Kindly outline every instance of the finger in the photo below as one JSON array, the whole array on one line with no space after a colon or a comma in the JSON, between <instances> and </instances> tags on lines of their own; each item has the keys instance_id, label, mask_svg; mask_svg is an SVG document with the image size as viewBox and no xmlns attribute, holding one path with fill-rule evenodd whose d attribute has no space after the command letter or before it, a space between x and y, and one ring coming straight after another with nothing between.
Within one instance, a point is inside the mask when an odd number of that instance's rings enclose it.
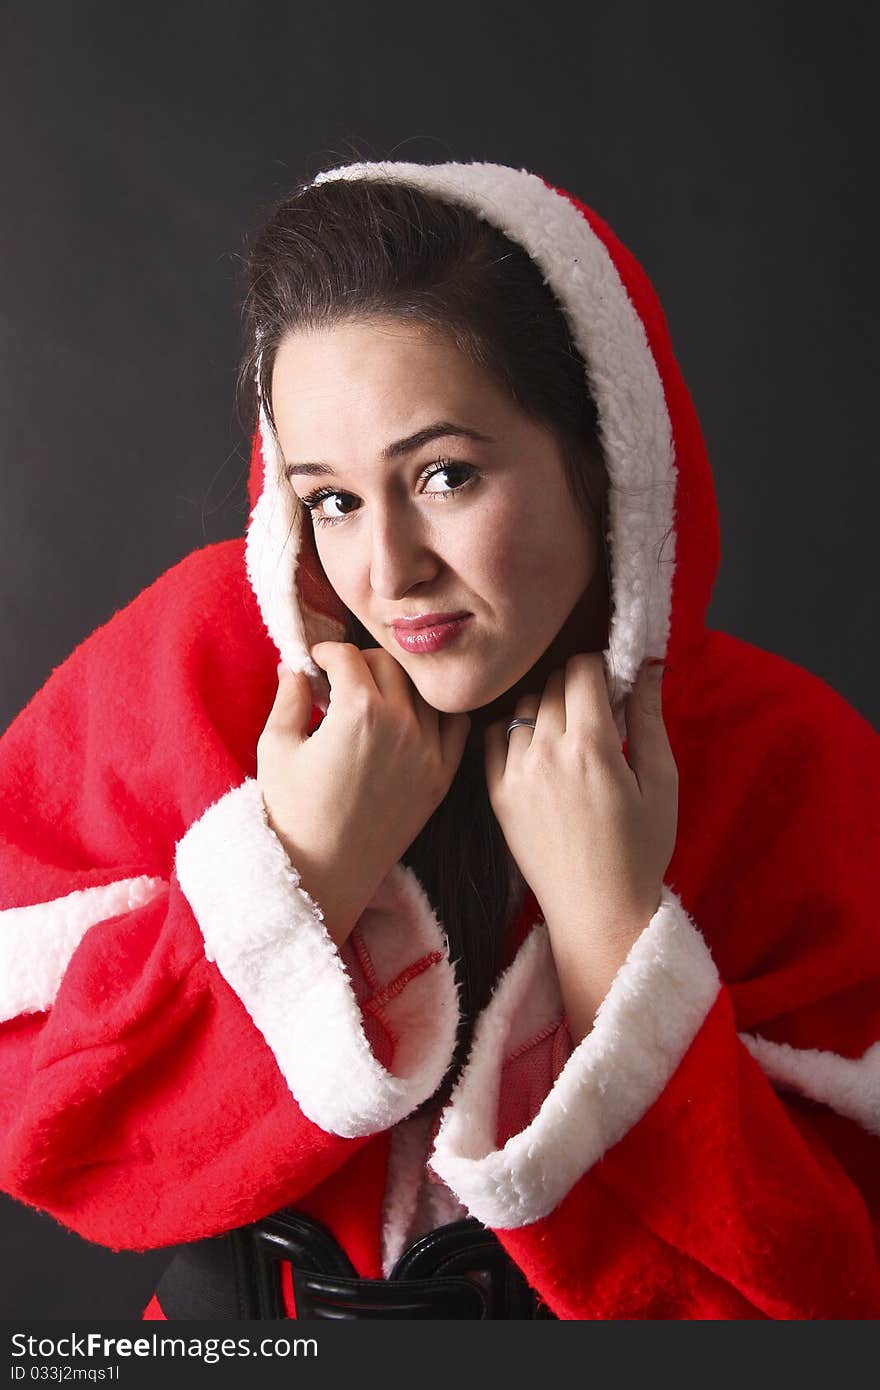
<instances>
[{"instance_id":1,"label":"finger","mask_svg":"<svg viewBox=\"0 0 880 1390\"><path fill-rule=\"evenodd\" d=\"M609 695L603 654L599 652L579 652L569 658L565 667L565 711L566 731L587 735L593 743L613 745L619 752L620 737L614 721Z\"/></svg>"},{"instance_id":2,"label":"finger","mask_svg":"<svg viewBox=\"0 0 880 1390\"><path fill-rule=\"evenodd\" d=\"M558 668L552 671L546 682L538 707L534 737L554 739L565 733L566 727L565 689L566 673L564 668Z\"/></svg>"},{"instance_id":3,"label":"finger","mask_svg":"<svg viewBox=\"0 0 880 1390\"><path fill-rule=\"evenodd\" d=\"M364 695L375 696L377 687L370 668L363 659L363 655L354 644L326 640L319 642L310 648L312 659L326 673L330 688L331 703L334 691L338 694L346 690L353 692L360 689Z\"/></svg>"},{"instance_id":4,"label":"finger","mask_svg":"<svg viewBox=\"0 0 880 1390\"><path fill-rule=\"evenodd\" d=\"M360 651L362 656L369 666L375 682L380 692L393 708L405 701L408 707L414 711L426 738L437 738L439 712L423 698L409 675L393 655L380 647Z\"/></svg>"},{"instance_id":5,"label":"finger","mask_svg":"<svg viewBox=\"0 0 880 1390\"><path fill-rule=\"evenodd\" d=\"M524 718L535 719L537 728L537 718L541 702L541 696L534 693L526 693L517 700L513 714L506 720L501 722L500 727L505 740L505 758L510 757L528 750L531 744L535 730L523 725L519 725L508 733L509 724L514 719Z\"/></svg>"},{"instance_id":6,"label":"finger","mask_svg":"<svg viewBox=\"0 0 880 1390\"><path fill-rule=\"evenodd\" d=\"M284 732L301 740L306 739L312 708L312 695L310 681L304 672L293 672L283 663L278 664L278 687L273 705L265 725Z\"/></svg>"},{"instance_id":7,"label":"finger","mask_svg":"<svg viewBox=\"0 0 880 1390\"><path fill-rule=\"evenodd\" d=\"M676 774L676 766L662 712L662 680L664 669L662 662L645 663L640 668L625 706L628 759L643 795L654 782Z\"/></svg>"},{"instance_id":8,"label":"finger","mask_svg":"<svg viewBox=\"0 0 880 1390\"><path fill-rule=\"evenodd\" d=\"M415 705L414 695L421 699L410 677L399 662L384 648L378 646L373 648L363 649L359 653L368 666L377 687L384 696L392 700L404 697Z\"/></svg>"}]
</instances>

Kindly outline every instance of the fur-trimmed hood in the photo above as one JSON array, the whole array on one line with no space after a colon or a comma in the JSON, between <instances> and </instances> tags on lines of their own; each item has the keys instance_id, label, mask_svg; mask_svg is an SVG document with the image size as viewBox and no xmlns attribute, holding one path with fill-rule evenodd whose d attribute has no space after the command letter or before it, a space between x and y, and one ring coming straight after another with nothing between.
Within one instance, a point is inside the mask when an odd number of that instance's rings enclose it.
<instances>
[{"instance_id":1,"label":"fur-trimmed hood","mask_svg":"<svg viewBox=\"0 0 880 1390\"><path fill-rule=\"evenodd\" d=\"M698 420L673 353L662 308L641 266L599 217L572 194L525 170L482 162L431 165L397 162L355 163L317 174L314 183L337 179L399 180L469 208L523 247L538 266L566 314L572 336L583 357L598 410L600 435L609 476L608 526L611 560L611 618L605 668L612 708L622 733L622 705L643 659L662 656L675 665L677 653L701 637L719 557L718 519L714 488ZM252 510L247 533L247 569L266 627L287 666L309 673L318 704L326 706L324 677L310 657L309 647L318 640L343 640L344 613L321 568L307 527L302 533L282 479L279 449L261 401L252 450L249 487Z\"/></svg>"}]
</instances>

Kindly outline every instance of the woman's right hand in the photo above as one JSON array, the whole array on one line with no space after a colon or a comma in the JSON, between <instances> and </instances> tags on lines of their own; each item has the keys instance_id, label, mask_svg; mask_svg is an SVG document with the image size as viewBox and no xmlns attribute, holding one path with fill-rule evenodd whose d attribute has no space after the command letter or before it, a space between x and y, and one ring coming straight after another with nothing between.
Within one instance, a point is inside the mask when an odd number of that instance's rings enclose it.
<instances>
[{"instance_id":1,"label":"woman's right hand","mask_svg":"<svg viewBox=\"0 0 880 1390\"><path fill-rule=\"evenodd\" d=\"M257 779L270 823L299 875L301 886L321 908L328 931L338 946L345 940L389 870L402 856L447 793L460 762L470 726L468 714L442 714L426 703L400 664L384 649L359 650L354 644L324 641L311 648L314 661L328 674L331 702L320 726L310 737L307 732L312 704L309 677L280 668L278 692L257 746Z\"/></svg>"}]
</instances>

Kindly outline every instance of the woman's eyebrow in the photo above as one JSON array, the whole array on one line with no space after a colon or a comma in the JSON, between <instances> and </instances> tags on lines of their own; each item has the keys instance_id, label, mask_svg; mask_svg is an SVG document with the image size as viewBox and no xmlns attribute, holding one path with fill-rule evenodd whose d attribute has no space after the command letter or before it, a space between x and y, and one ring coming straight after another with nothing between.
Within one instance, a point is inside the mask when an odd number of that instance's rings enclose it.
<instances>
[{"instance_id":1,"label":"woman's eyebrow","mask_svg":"<svg viewBox=\"0 0 880 1390\"><path fill-rule=\"evenodd\" d=\"M435 439L445 437L460 437L483 443L495 444L495 439L477 430L448 421L437 421L402 439L387 445L382 451L381 457L386 460L392 460L414 451L423 445ZM323 462L302 462L285 465L285 471L288 477L299 475L333 475L336 470Z\"/></svg>"}]
</instances>

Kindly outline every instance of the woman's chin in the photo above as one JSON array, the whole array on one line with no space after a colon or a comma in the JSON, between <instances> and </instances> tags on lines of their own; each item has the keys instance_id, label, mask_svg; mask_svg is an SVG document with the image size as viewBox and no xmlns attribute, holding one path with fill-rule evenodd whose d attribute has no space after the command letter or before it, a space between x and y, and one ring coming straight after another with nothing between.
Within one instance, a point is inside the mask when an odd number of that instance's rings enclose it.
<instances>
[{"instance_id":1,"label":"woman's chin","mask_svg":"<svg viewBox=\"0 0 880 1390\"><path fill-rule=\"evenodd\" d=\"M500 705L509 687L503 684L500 688L467 683L459 687L450 688L448 683L438 684L436 688L429 682L416 686L423 699L437 711L445 714L467 713L474 722L487 722L501 715Z\"/></svg>"},{"instance_id":2,"label":"woman's chin","mask_svg":"<svg viewBox=\"0 0 880 1390\"><path fill-rule=\"evenodd\" d=\"M433 707L438 713L452 714L461 713L471 714L476 707L473 700L469 697L463 697L459 699L449 697L448 693L444 694L438 693L429 695L425 692L420 692L427 703Z\"/></svg>"}]
</instances>

